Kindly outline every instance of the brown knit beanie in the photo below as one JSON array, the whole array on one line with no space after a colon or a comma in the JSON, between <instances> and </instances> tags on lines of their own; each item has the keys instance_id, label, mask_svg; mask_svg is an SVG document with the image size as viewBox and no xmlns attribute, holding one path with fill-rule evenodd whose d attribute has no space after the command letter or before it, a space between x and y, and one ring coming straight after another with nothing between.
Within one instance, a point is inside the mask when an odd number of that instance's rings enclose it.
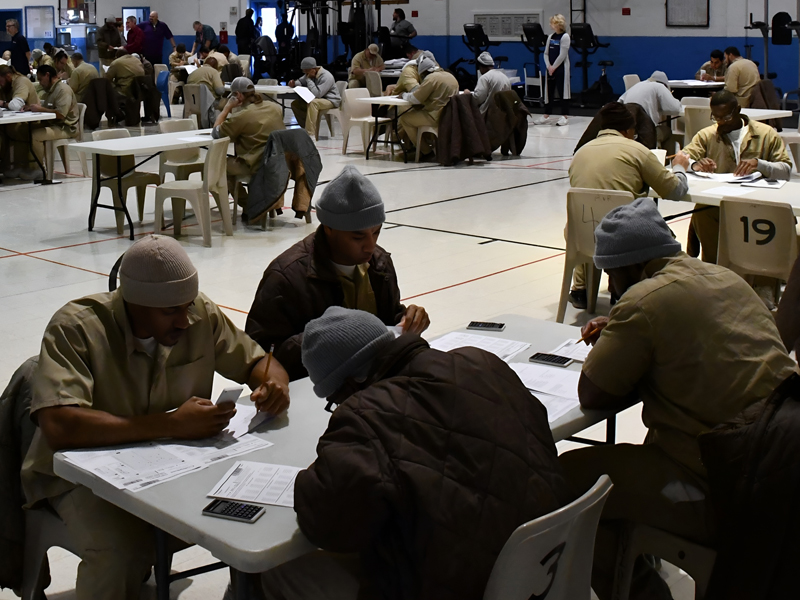
<instances>
[{"instance_id":1,"label":"brown knit beanie","mask_svg":"<svg viewBox=\"0 0 800 600\"><path fill-rule=\"evenodd\" d=\"M147 307L166 308L180 306L193 301L197 297L199 285L197 272L186 252L180 244L171 237L156 235L148 235L131 246L124 256L120 268L121 293L126 302Z\"/></svg>"}]
</instances>

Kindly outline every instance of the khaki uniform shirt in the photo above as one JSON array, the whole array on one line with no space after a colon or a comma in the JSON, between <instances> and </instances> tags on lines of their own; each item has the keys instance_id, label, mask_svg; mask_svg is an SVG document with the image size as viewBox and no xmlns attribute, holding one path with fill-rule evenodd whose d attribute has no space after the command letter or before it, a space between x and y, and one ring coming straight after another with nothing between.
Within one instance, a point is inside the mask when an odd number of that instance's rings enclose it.
<instances>
[{"instance_id":1,"label":"khaki uniform shirt","mask_svg":"<svg viewBox=\"0 0 800 600\"><path fill-rule=\"evenodd\" d=\"M168 58L169 66L171 70L178 66L180 66L188 64L188 60L191 55L187 51L182 55L175 51L170 54Z\"/></svg>"},{"instance_id":2,"label":"khaki uniform shirt","mask_svg":"<svg viewBox=\"0 0 800 600\"><path fill-rule=\"evenodd\" d=\"M427 75L418 88L414 91L413 95L418 101L422 103L423 110L429 113L432 118L438 121L441 111L449 101L450 97L458 93L459 89L458 83L454 76L448 72L444 71L436 71Z\"/></svg>"},{"instance_id":3,"label":"khaki uniform shirt","mask_svg":"<svg viewBox=\"0 0 800 600\"><path fill-rule=\"evenodd\" d=\"M35 105L40 103L34 84L25 76L16 73L12 77L12 81L10 93L7 93L0 87L0 101L9 102L15 98L20 98L24 101L26 105Z\"/></svg>"},{"instance_id":4,"label":"khaki uniform shirt","mask_svg":"<svg viewBox=\"0 0 800 600\"><path fill-rule=\"evenodd\" d=\"M53 59L50 55L46 54L42 54L42 56L37 60L33 61L33 69L37 69L41 66L53 66L54 68L54 63Z\"/></svg>"},{"instance_id":5,"label":"khaki uniform shirt","mask_svg":"<svg viewBox=\"0 0 800 600\"><path fill-rule=\"evenodd\" d=\"M378 55L373 55L372 60L367 60L364 50L354 56L352 60L348 80L356 80L365 85L366 78L364 74L356 75L352 72L356 69L367 69L384 66L384 60Z\"/></svg>"},{"instance_id":6,"label":"khaki uniform shirt","mask_svg":"<svg viewBox=\"0 0 800 600\"><path fill-rule=\"evenodd\" d=\"M760 79L758 68L752 61L744 58L738 58L728 66L725 78L725 89L729 91L735 95L740 106L745 107L749 107L751 90L759 83Z\"/></svg>"},{"instance_id":7,"label":"khaki uniform shirt","mask_svg":"<svg viewBox=\"0 0 800 600\"><path fill-rule=\"evenodd\" d=\"M705 74L715 77L725 77L727 70L727 66L723 60L719 69L716 69L711 66L711 62L707 60L696 73L695 78L699 80L702 79L702 75Z\"/></svg>"},{"instance_id":8,"label":"khaki uniform shirt","mask_svg":"<svg viewBox=\"0 0 800 600\"><path fill-rule=\"evenodd\" d=\"M69 79L69 85L75 94L76 98L81 101L90 81L99 77L98 71L94 65L86 62L81 62L73 71Z\"/></svg>"},{"instance_id":9,"label":"khaki uniform shirt","mask_svg":"<svg viewBox=\"0 0 800 600\"><path fill-rule=\"evenodd\" d=\"M224 89L224 85L221 79L220 73L218 70L206 65L203 65L190 74L187 79L187 84L201 84L206 86L211 92L214 97L219 97L216 90L220 89Z\"/></svg>"},{"instance_id":10,"label":"khaki uniform shirt","mask_svg":"<svg viewBox=\"0 0 800 600\"><path fill-rule=\"evenodd\" d=\"M113 61L105 75L106 78L112 81L114 88L124 95L129 95L136 76L145 76L144 68L140 60L131 55L125 55Z\"/></svg>"},{"instance_id":11,"label":"khaki uniform shirt","mask_svg":"<svg viewBox=\"0 0 800 600\"><path fill-rule=\"evenodd\" d=\"M345 308L364 311L377 316L377 303L368 273L369 267L369 263L364 263L355 267L351 275L347 275L343 273L337 268L337 276L342 286L343 294L343 304Z\"/></svg>"},{"instance_id":12,"label":"khaki uniform shirt","mask_svg":"<svg viewBox=\"0 0 800 600\"><path fill-rule=\"evenodd\" d=\"M59 81L56 83L52 84L49 90L43 90L40 97L40 102L42 107L56 110L64 116L64 120L58 120L45 122L46 126L57 127L61 129L71 137L74 137L78 131L79 113L76 100L75 95L70 86L65 82Z\"/></svg>"},{"instance_id":13,"label":"khaki uniform shirt","mask_svg":"<svg viewBox=\"0 0 800 600\"><path fill-rule=\"evenodd\" d=\"M575 154L569 169L570 183L572 187L612 190L628 191L639 197L648 195L648 186L656 191L660 198L668 198L680 184L678 177L662 165L651 151L638 142L626 138L616 130L605 129L600 131L597 138L582 146Z\"/></svg>"},{"instance_id":14,"label":"khaki uniform shirt","mask_svg":"<svg viewBox=\"0 0 800 600\"><path fill-rule=\"evenodd\" d=\"M672 458L700 475L705 475L696 438L716 426L730 420L747 407L769 396L776 386L795 371L796 365L788 355L769 311L751 288L740 276L725 268L698 260L681 252L671 257L649 261L645 270L647 278L628 289L612 309L608 323L584 364L583 373L603 391L620 397L636 392L643 403L642 420L649 429L648 441L653 441Z\"/></svg>"},{"instance_id":15,"label":"khaki uniform shirt","mask_svg":"<svg viewBox=\"0 0 800 600\"><path fill-rule=\"evenodd\" d=\"M215 371L240 383L246 383L253 366L266 354L250 337L235 327L213 302L201 293L189 310L189 326L174 347L157 346L154 358L148 355L134 337L127 317L121 292L95 294L69 303L54 315L44 334L37 371L31 382L32 390L31 415L35 418L36 411L53 406L75 406L100 410L122 417L161 413L177 408L191 397L210 398ZM29 504L64 493L77 486L53 474L53 452L38 429L22 466L23 487Z\"/></svg>"},{"instance_id":16,"label":"khaki uniform shirt","mask_svg":"<svg viewBox=\"0 0 800 600\"><path fill-rule=\"evenodd\" d=\"M392 93L394 96L403 93L411 92L420 85L420 80L417 65L409 62L402 70L397 83Z\"/></svg>"},{"instance_id":17,"label":"khaki uniform shirt","mask_svg":"<svg viewBox=\"0 0 800 600\"><path fill-rule=\"evenodd\" d=\"M69 59L65 63L64 69L57 69L57 75L64 81L68 81L74 71L74 68Z\"/></svg>"},{"instance_id":18,"label":"khaki uniform shirt","mask_svg":"<svg viewBox=\"0 0 800 600\"><path fill-rule=\"evenodd\" d=\"M217 51L211 51L208 56L206 60L209 58L216 58L218 65L217 70L221 72L224 66L228 66L229 62L225 55Z\"/></svg>"},{"instance_id":19,"label":"khaki uniform shirt","mask_svg":"<svg viewBox=\"0 0 800 600\"><path fill-rule=\"evenodd\" d=\"M770 126L760 122L751 120L746 116L742 116L745 127L740 146L740 160L756 158L764 161L785 163L791 168L791 160L782 139L775 129ZM716 123L701 130L682 151L694 161L707 157L715 161L717 168L716 173L731 173L735 171L737 164L734 147L727 135L718 135Z\"/></svg>"},{"instance_id":20,"label":"khaki uniform shirt","mask_svg":"<svg viewBox=\"0 0 800 600\"><path fill-rule=\"evenodd\" d=\"M285 129L280 107L275 102L263 101L257 104L253 103L249 104L235 114L231 114L219 127L220 137L230 137L233 143L237 157L246 161L253 175L258 170L264 155L264 149L270 135L273 131Z\"/></svg>"}]
</instances>

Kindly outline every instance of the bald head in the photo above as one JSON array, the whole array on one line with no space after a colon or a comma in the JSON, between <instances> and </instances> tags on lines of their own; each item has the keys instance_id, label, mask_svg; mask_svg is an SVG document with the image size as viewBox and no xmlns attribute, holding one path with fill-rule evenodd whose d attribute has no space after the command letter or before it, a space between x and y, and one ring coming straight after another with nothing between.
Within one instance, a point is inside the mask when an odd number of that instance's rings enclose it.
<instances>
[{"instance_id":1,"label":"bald head","mask_svg":"<svg viewBox=\"0 0 800 600\"><path fill-rule=\"evenodd\" d=\"M158 23L159 17L158 12L153 10L150 14L149 19L150 23L154 26Z\"/></svg>"}]
</instances>

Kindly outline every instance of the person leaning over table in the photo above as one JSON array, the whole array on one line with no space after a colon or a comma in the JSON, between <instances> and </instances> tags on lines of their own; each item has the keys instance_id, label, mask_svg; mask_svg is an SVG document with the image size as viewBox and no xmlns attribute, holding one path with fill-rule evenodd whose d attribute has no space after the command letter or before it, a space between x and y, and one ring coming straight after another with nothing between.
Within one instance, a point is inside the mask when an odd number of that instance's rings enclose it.
<instances>
[{"instance_id":1,"label":"person leaning over table","mask_svg":"<svg viewBox=\"0 0 800 600\"><path fill-rule=\"evenodd\" d=\"M218 69L216 59L212 58L208 58L203 65L194 70L187 78L187 84L197 84L204 85L210 90L216 101L216 105L222 105L225 94L225 88Z\"/></svg>"},{"instance_id":2,"label":"person leaning over table","mask_svg":"<svg viewBox=\"0 0 800 600\"><path fill-rule=\"evenodd\" d=\"M750 119L741 113L741 108L735 96L727 90L714 93L710 102L712 119L716 123L703 129L696 134L690 143L681 150L691 159L690 170L709 173L733 173L737 175L746 175L757 171L768 178L788 180L791 176L792 162L781 137L771 126ZM716 262L719 233L719 208L698 204L695 209L704 209L692 215L691 225L702 245L702 259L708 262ZM689 253L695 257L700 252L689 243Z\"/></svg>"},{"instance_id":3,"label":"person leaning over table","mask_svg":"<svg viewBox=\"0 0 800 600\"><path fill-rule=\"evenodd\" d=\"M628 90L619 98L619 102L626 104L633 103L642 107L656 126L658 143L663 143L670 139L673 134L668 117L675 117L680 115L682 110L681 102L673 96L667 75L662 71L654 71L648 80L638 82Z\"/></svg>"},{"instance_id":4,"label":"person leaning over table","mask_svg":"<svg viewBox=\"0 0 800 600\"><path fill-rule=\"evenodd\" d=\"M294 491L298 526L306 538L322 550L302 557L253 578L257 598L304 600L341 600L363 598L434 600L481 600L496 559L512 532L520 525L562 507L571 500L558 460L545 409L505 362L488 352L471 347L445 352L432 349L417 335L394 336L380 319L364 312L333 306L305 326L301 355L317 396L337 406L317 447L317 460L297 475Z\"/></svg>"},{"instance_id":5,"label":"person leaning over table","mask_svg":"<svg viewBox=\"0 0 800 600\"><path fill-rule=\"evenodd\" d=\"M630 191L634 196L646 196L651 188L664 199L677 200L686 195L688 188L686 173L689 163L685 155L679 154L674 158L671 171L661 164L652 152L634 140L635 134L635 120L629 110L620 102L613 102L604 106L598 114L601 119L601 130L596 138L582 146L575 154L569 169L570 187L610 190ZM569 301L577 309L587 308L586 273L583 265L579 265L574 271Z\"/></svg>"},{"instance_id":6,"label":"person leaning over table","mask_svg":"<svg viewBox=\"0 0 800 600\"><path fill-rule=\"evenodd\" d=\"M300 79L289 81L288 85L292 88L299 86L305 87L311 91L315 97L309 104L301 98L292 101L291 107L299 126L304 127L311 137L315 137L319 112L339 107L341 103L341 97L332 74L324 68L317 65L316 60L312 57L306 57L301 62L301 69L304 74Z\"/></svg>"},{"instance_id":7,"label":"person leaning over table","mask_svg":"<svg viewBox=\"0 0 800 600\"><path fill-rule=\"evenodd\" d=\"M724 82L727 70L727 66L723 52L720 50L716 49L711 52L709 61L702 65L695 75L695 79L705 81L709 81Z\"/></svg>"},{"instance_id":8,"label":"person leaning over table","mask_svg":"<svg viewBox=\"0 0 800 600\"><path fill-rule=\"evenodd\" d=\"M53 58L42 50L37 48L32 51L31 56L32 60L31 64L33 70L37 69L41 66L54 66Z\"/></svg>"},{"instance_id":9,"label":"person leaning over table","mask_svg":"<svg viewBox=\"0 0 800 600\"><path fill-rule=\"evenodd\" d=\"M408 43L403 49L403 53L409 61L402 69L397 83L388 85L384 91L383 95L398 95L402 93L413 91L420 83L420 79L417 62L423 55L427 56L437 64L434 56L431 52L420 50Z\"/></svg>"},{"instance_id":10,"label":"person leaning over table","mask_svg":"<svg viewBox=\"0 0 800 600\"><path fill-rule=\"evenodd\" d=\"M785 349L772 316L755 293L739 275L723 267L702 262L683 253L651 199L643 198L609 212L596 229L595 266L608 272L611 291L620 298L607 317L595 317L581 331L594 346L583 365L578 390L582 408L618 411L642 400L642 419L649 432L644 443L600 446L569 451L559 457L574 496L585 493L601 474L608 474L615 485L603 510L595 546L592 587L600 600L610 599L621 520L654 527L706 546L713 546L715 521L706 472L701 460L697 437L730 420L766 397L797 368ZM639 557L630 599L671 599L667 585L647 562Z\"/></svg>"},{"instance_id":11,"label":"person leaning over table","mask_svg":"<svg viewBox=\"0 0 800 600\"><path fill-rule=\"evenodd\" d=\"M193 23L193 28L196 33L191 52L191 54L199 53L200 50L204 48L210 51L214 50L218 47L219 43L217 36L212 26L202 24L199 20Z\"/></svg>"},{"instance_id":12,"label":"person leaning over table","mask_svg":"<svg viewBox=\"0 0 800 600\"><path fill-rule=\"evenodd\" d=\"M0 65L0 107L13 111L21 111L24 107L40 103L34 84L25 76L17 72L11 65ZM1 126L0 131L0 162L5 178L17 178L21 170L27 170L27 136L23 142L18 142L9 135L11 126ZM13 146L14 165L12 166L11 151Z\"/></svg>"},{"instance_id":13,"label":"person leaning over table","mask_svg":"<svg viewBox=\"0 0 800 600\"><path fill-rule=\"evenodd\" d=\"M130 97L130 90L134 83L136 77L145 75L145 69L140 59L135 56L129 54L123 49L117 50L117 57L105 73L105 78L112 82L112 85L116 93L126 97Z\"/></svg>"},{"instance_id":14,"label":"person leaning over table","mask_svg":"<svg viewBox=\"0 0 800 600\"><path fill-rule=\"evenodd\" d=\"M244 76L233 79L230 88L230 96L214 124L211 135L216 139L229 137L234 146L235 156L227 156L228 190L233 193L236 185L241 186L238 197L239 203L245 206L248 197L247 190L235 180L237 176L254 176L262 164L265 147L272 131L285 129L280 106L273 102L265 101L261 95L255 92L254 82ZM231 112L237 108L242 108L235 113Z\"/></svg>"},{"instance_id":15,"label":"person leaning over table","mask_svg":"<svg viewBox=\"0 0 800 600\"><path fill-rule=\"evenodd\" d=\"M71 63L67 54L62 48L56 51L54 58L54 63L53 65L56 70L58 78L63 81L68 82L74 69L73 65Z\"/></svg>"},{"instance_id":16,"label":"person leaning over table","mask_svg":"<svg viewBox=\"0 0 800 600\"><path fill-rule=\"evenodd\" d=\"M348 88L361 88L366 87L366 78L365 73L368 71L380 72L384 70L384 62L379 53L379 49L377 44L370 44L366 49L356 54L352 59L348 77Z\"/></svg>"},{"instance_id":17,"label":"person leaning over table","mask_svg":"<svg viewBox=\"0 0 800 600\"><path fill-rule=\"evenodd\" d=\"M38 367L32 379L31 417L39 426L22 467L22 480L28 506L49 505L64 522L81 561L76 582L77 600L138 600L143 583L155 561L154 527L94 495L90 489L59 478L53 471L53 452L70 449L101 447L163 439L203 439L219 434L236 412L230 405L215 406L210 399L215 372L254 389L250 397L260 411L278 415L289 407L288 378L278 360L273 359L265 376L267 361L264 351L227 318L215 303L198 291L198 273L183 248L171 237L148 235L127 249L120 267L120 288L113 292L96 294L68 303L53 316L44 333Z\"/></svg>"},{"instance_id":18,"label":"person leaning over table","mask_svg":"<svg viewBox=\"0 0 800 600\"><path fill-rule=\"evenodd\" d=\"M200 56L203 61L207 60L209 58L214 58L217 63L217 69L221 72L223 68L229 64L227 57L220 51L221 45L218 49L210 51L206 49L200 49Z\"/></svg>"},{"instance_id":19,"label":"person leaning over table","mask_svg":"<svg viewBox=\"0 0 800 600\"><path fill-rule=\"evenodd\" d=\"M404 332L421 334L430 323L427 313L422 307L401 304L397 276L391 256L377 244L385 218L384 205L377 188L353 166L347 166L325 188L316 206L317 216L321 224L317 231L291 247L271 262L265 271L246 321L246 332L265 349L275 344L275 355L286 368L292 380L307 376L301 361L300 352L304 329L308 322L321 316L329 306L339 306L362 310L375 315L387 326L399 325Z\"/></svg>"},{"instance_id":20,"label":"person leaning over table","mask_svg":"<svg viewBox=\"0 0 800 600\"><path fill-rule=\"evenodd\" d=\"M81 53L75 51L70 58L74 68L68 82L74 93L78 102L82 102L83 96L91 80L98 78L99 74L96 68L90 63L85 62Z\"/></svg>"},{"instance_id":21,"label":"person leaning over table","mask_svg":"<svg viewBox=\"0 0 800 600\"><path fill-rule=\"evenodd\" d=\"M484 52L479 55L477 62L478 69L481 75L478 80L474 91L464 90L464 93L471 93L474 101L478 104L481 114L485 114L489 109L492 99L497 92L511 91L511 84L509 78L500 70L495 68L495 63L493 58L489 52Z\"/></svg>"}]
</instances>

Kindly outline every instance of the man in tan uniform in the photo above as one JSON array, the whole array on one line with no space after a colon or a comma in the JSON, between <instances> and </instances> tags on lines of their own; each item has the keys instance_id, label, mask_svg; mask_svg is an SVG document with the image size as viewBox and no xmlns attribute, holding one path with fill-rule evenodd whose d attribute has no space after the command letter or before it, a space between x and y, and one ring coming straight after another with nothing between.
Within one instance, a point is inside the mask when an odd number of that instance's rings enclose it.
<instances>
[{"instance_id":1,"label":"man in tan uniform","mask_svg":"<svg viewBox=\"0 0 800 600\"><path fill-rule=\"evenodd\" d=\"M212 58L208 58L203 65L198 68L187 77L187 84L198 84L206 86L218 102L225 94L225 89L217 65L216 59Z\"/></svg>"},{"instance_id":2,"label":"man in tan uniform","mask_svg":"<svg viewBox=\"0 0 800 600\"><path fill-rule=\"evenodd\" d=\"M757 67L754 62L742 57L736 47L730 46L725 51L725 58L727 66L727 70L724 78L725 84L725 89L735 95L740 106L746 108L750 106L750 96L752 89L760 82L760 75Z\"/></svg>"},{"instance_id":3,"label":"man in tan uniform","mask_svg":"<svg viewBox=\"0 0 800 600\"><path fill-rule=\"evenodd\" d=\"M98 78L99 74L94 65L85 62L81 53L76 52L71 56L71 60L74 67L73 71L69 79L69 84L75 94L78 102L81 102L84 94L91 80Z\"/></svg>"},{"instance_id":4,"label":"man in tan uniform","mask_svg":"<svg viewBox=\"0 0 800 600\"><path fill-rule=\"evenodd\" d=\"M31 416L39 426L23 464L22 479L28 506L48 504L64 522L81 559L76 584L77 600L139 600L142 582L155 561L154 527L94 495L89 489L60 478L53 473L53 451L127 444L162 439L201 439L217 435L236 411L229 403L217 406L210 401L215 371L254 390L250 397L259 410L277 415L288 407L288 374L273 357L267 374L265 352L227 318L220 308L198 290L198 273L180 244L171 237L149 235L127 249L120 268L121 287L114 292L97 294L68 303L53 316L44 334L38 367L31 381L32 393Z\"/></svg>"},{"instance_id":5,"label":"man in tan uniform","mask_svg":"<svg viewBox=\"0 0 800 600\"><path fill-rule=\"evenodd\" d=\"M440 113L451 97L458 93L459 88L458 83L454 76L448 72L441 70L432 59L423 55L418 62L418 69L421 79L421 84L412 92L404 92L399 96L413 104L414 108L402 114L399 119L399 126L398 135L406 144L412 148L416 145L418 129L423 126L438 127ZM422 139L421 151L422 155L430 154L433 150L429 140Z\"/></svg>"},{"instance_id":6,"label":"man in tan uniform","mask_svg":"<svg viewBox=\"0 0 800 600\"><path fill-rule=\"evenodd\" d=\"M231 95L215 122L211 136L215 138L229 137L234 144L235 157L227 156L228 189L232 193L235 189L237 176L254 175L260 166L264 155L264 149L272 131L285 129L280 107L274 102L264 101L261 95L256 93L252 81L244 77L237 77L231 84ZM247 193L243 186L238 195L239 203L246 202ZM241 107L241 111L231 114L236 107Z\"/></svg>"},{"instance_id":7,"label":"man in tan uniform","mask_svg":"<svg viewBox=\"0 0 800 600\"><path fill-rule=\"evenodd\" d=\"M602 128L597 137L580 148L575 154L569 169L570 187L627 191L636 196L647 196L651 187L661 198L677 200L686 195L688 188L686 169L689 164L687 157L678 153L673 162L673 171L669 170L643 145L635 141L635 121L628 109L620 102L612 102L603 107L599 113ZM585 270L581 264L573 273L573 284L569 299L575 308L585 309L587 305Z\"/></svg>"},{"instance_id":8,"label":"man in tan uniform","mask_svg":"<svg viewBox=\"0 0 800 600\"><path fill-rule=\"evenodd\" d=\"M758 171L768 178L789 180L791 174L792 162L781 136L771 127L742 115L738 99L731 92L724 90L714 94L710 101L712 118L717 124L702 129L682 151L692 160L691 170L712 173L733 173L737 175L745 175ZM696 208L704 210L692 214L692 227L701 243L703 261L716 263L719 232L719 208L697 204ZM698 251L690 242L688 252L697 257Z\"/></svg>"},{"instance_id":9,"label":"man in tan uniform","mask_svg":"<svg viewBox=\"0 0 800 600\"><path fill-rule=\"evenodd\" d=\"M29 106L40 103L34 84L26 77L18 73L13 67L6 65L0 65L0 107L15 111L21 111L27 105ZM6 178L13 178L18 177L21 170L27 170L27 143L18 142L8 134L14 126L1 126L0 131L0 163L3 169L3 173ZM13 168L11 153L13 147Z\"/></svg>"},{"instance_id":10,"label":"man in tan uniform","mask_svg":"<svg viewBox=\"0 0 800 600\"><path fill-rule=\"evenodd\" d=\"M105 75L105 77L111 81L116 92L125 96L130 96L130 91L136 77L145 75L145 71L143 66L141 60L123 50L117 50L117 57L112 63Z\"/></svg>"},{"instance_id":11,"label":"man in tan uniform","mask_svg":"<svg viewBox=\"0 0 800 600\"><path fill-rule=\"evenodd\" d=\"M727 66L723 52L720 50L716 49L711 52L709 61L703 64L696 73L695 79L703 81L709 81L724 82L727 71Z\"/></svg>"},{"instance_id":12,"label":"man in tan uniform","mask_svg":"<svg viewBox=\"0 0 800 600\"><path fill-rule=\"evenodd\" d=\"M560 460L575 498L587 491L602 474L608 474L615 485L603 509L595 545L592 587L600 600L610 599L621 519L653 527L711 546L715 538L715 516L697 438L768 397L780 383L795 372L796 366L784 347L771 314L746 282L733 271L692 258L684 254L651 199L643 198L611 210L596 229L595 265L607 271L612 289L620 298L608 317L596 317L582 329L594 346L583 366L577 391L582 408L619 411L641 400L643 421L649 430L644 444L620 444L579 449L561 454ZM630 595L631 600L672 598L665 582L640 558Z\"/></svg>"},{"instance_id":13,"label":"man in tan uniform","mask_svg":"<svg viewBox=\"0 0 800 600\"><path fill-rule=\"evenodd\" d=\"M380 72L384 70L384 62L379 53L379 49L377 44L370 44L365 50L358 53L353 57L349 71L348 88L355 88L366 87L366 78L364 74L367 71L371 71Z\"/></svg>"},{"instance_id":14,"label":"man in tan uniform","mask_svg":"<svg viewBox=\"0 0 800 600\"><path fill-rule=\"evenodd\" d=\"M219 51L219 49L210 51L204 48L200 50L200 56L203 61L207 61L208 58L214 58L217 64L217 69L220 73L223 68L229 64L227 57Z\"/></svg>"},{"instance_id":15,"label":"man in tan uniform","mask_svg":"<svg viewBox=\"0 0 800 600\"><path fill-rule=\"evenodd\" d=\"M169 66L172 71L177 67L189 64L189 57L191 56L186 50L185 44L178 44L173 52L168 56Z\"/></svg>"},{"instance_id":16,"label":"man in tan uniform","mask_svg":"<svg viewBox=\"0 0 800 600\"><path fill-rule=\"evenodd\" d=\"M57 76L63 81L68 81L74 69L73 65L70 62L69 57L63 49L56 50L54 57L54 66L57 72Z\"/></svg>"}]
</instances>

